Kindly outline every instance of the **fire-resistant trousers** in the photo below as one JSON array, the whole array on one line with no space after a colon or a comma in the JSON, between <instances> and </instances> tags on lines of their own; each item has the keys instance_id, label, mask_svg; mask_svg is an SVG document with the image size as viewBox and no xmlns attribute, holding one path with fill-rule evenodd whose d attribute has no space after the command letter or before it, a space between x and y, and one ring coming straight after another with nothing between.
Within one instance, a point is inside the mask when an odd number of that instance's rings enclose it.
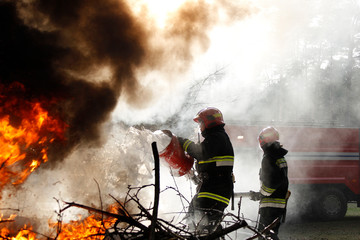
<instances>
[{"instance_id":1,"label":"fire-resistant trousers","mask_svg":"<svg viewBox=\"0 0 360 240\"><path fill-rule=\"evenodd\" d=\"M260 216L259 225L259 229L258 227L259 232L263 231L266 227L270 225L273 221L279 217L280 217L279 221L271 228L273 232L269 232L265 235L270 237L274 240L279 240L278 235L281 219L284 214L285 210L286 209L280 208L264 207L266 208L260 208L259 212ZM258 238L261 239L263 238Z\"/></svg>"},{"instance_id":2,"label":"fire-resistant trousers","mask_svg":"<svg viewBox=\"0 0 360 240\"><path fill-rule=\"evenodd\" d=\"M220 224L223 214L223 212L227 205L221 202L217 201L207 198L199 198L195 195L190 204L188 214L188 219L194 222L196 229L202 231L202 229L206 229L210 233L217 230L222 229Z\"/></svg>"}]
</instances>

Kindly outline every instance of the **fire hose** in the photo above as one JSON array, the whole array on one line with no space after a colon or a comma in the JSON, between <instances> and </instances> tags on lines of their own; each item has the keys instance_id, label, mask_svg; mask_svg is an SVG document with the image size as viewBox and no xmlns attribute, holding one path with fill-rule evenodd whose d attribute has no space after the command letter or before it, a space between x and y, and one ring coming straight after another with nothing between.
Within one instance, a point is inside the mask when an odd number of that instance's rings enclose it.
<instances>
[{"instance_id":1,"label":"fire hose","mask_svg":"<svg viewBox=\"0 0 360 240\"><path fill-rule=\"evenodd\" d=\"M248 191L250 192L234 192L234 197L246 197L250 198L251 196L252 191Z\"/></svg>"}]
</instances>

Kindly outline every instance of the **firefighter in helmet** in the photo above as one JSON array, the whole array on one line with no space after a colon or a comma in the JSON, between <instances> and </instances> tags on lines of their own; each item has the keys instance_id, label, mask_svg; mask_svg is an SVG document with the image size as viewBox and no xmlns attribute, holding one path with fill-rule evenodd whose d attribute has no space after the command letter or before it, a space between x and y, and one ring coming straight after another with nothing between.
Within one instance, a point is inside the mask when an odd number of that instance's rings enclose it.
<instances>
[{"instance_id":1,"label":"firefighter in helmet","mask_svg":"<svg viewBox=\"0 0 360 240\"><path fill-rule=\"evenodd\" d=\"M224 210L228 205L233 192L233 175L232 175L234 160L234 154L233 147L227 134L224 128L224 124L223 116L219 109L212 107L208 107L199 111L193 120L199 124L200 131L204 139L201 143L196 143L188 139L178 137L179 143L186 152L195 159L195 168L198 179L197 193L193 198L190 204L188 217L194 224L195 231L200 232L212 232L221 228L221 222Z\"/></svg>"},{"instance_id":2,"label":"firefighter in helmet","mask_svg":"<svg viewBox=\"0 0 360 240\"><path fill-rule=\"evenodd\" d=\"M251 200L260 200L259 212L260 216L259 223L259 232L263 231L265 227L269 225L278 219L276 223L266 235L275 240L279 239L277 235L279 230L281 219L284 221L286 210L287 201L290 194L288 190L288 184L289 186L287 171L287 163L284 156L289 152L279 143L279 132L273 127L265 127L260 133L258 137L259 144L263 151L263 155L260 172L260 181L261 183L260 192L252 192Z\"/></svg>"}]
</instances>

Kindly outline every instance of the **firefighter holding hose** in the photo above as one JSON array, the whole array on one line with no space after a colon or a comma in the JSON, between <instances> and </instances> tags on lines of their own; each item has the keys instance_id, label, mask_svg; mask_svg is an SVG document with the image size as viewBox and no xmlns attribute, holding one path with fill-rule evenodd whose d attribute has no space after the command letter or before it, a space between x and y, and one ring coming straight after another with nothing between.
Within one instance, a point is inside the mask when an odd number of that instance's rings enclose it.
<instances>
[{"instance_id":1,"label":"firefighter holding hose","mask_svg":"<svg viewBox=\"0 0 360 240\"><path fill-rule=\"evenodd\" d=\"M233 193L233 176L232 174L234 162L234 152L232 144L224 128L225 123L222 114L219 109L212 107L208 107L199 111L193 120L199 124L201 135L205 138L201 143L196 143L188 139L178 137L179 142L185 152L195 158L195 168L198 180L197 192L190 204L187 219L190 226L193 226L195 231L199 233L211 233L222 228L220 222L221 222L224 210L228 205Z\"/></svg>"},{"instance_id":2,"label":"firefighter holding hose","mask_svg":"<svg viewBox=\"0 0 360 240\"><path fill-rule=\"evenodd\" d=\"M260 172L260 181L261 183L260 192L251 192L250 198L253 200L260 200L259 212L260 216L259 225L259 232L261 232L278 218L278 220L273 226L271 231L264 234L275 240L279 239L277 235L279 230L281 217L284 222L286 210L287 201L290 195L288 188L289 182L287 172L288 170L286 161L284 156L289 152L279 143L279 132L273 127L265 127L260 133L258 137L259 144L263 151L263 155Z\"/></svg>"}]
</instances>

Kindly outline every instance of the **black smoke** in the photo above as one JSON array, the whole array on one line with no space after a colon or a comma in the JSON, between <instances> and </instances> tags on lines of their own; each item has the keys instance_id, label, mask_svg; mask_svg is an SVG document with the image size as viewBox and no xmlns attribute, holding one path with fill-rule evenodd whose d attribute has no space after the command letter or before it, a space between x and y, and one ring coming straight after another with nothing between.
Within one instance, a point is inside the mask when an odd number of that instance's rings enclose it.
<instances>
[{"instance_id":1,"label":"black smoke","mask_svg":"<svg viewBox=\"0 0 360 240\"><path fill-rule=\"evenodd\" d=\"M13 94L19 93L17 97L30 100L39 99L59 99L56 103L43 106L51 114L55 114L62 118L68 125L66 146L58 147L51 159L61 159L79 142L97 139L99 135L99 124L105 121L115 106L122 90L126 89L128 95L136 94L138 83L134 76L134 69L142 63L145 53L146 33L131 14L127 6L118 0L97 1L93 0L87 1L51 1L45 0L26 3L19 1L1 1L0 6L0 78L2 86L10 88L16 83L21 83L26 91L7 91ZM105 66L111 69L111 79L97 81L86 79L99 66Z\"/></svg>"},{"instance_id":2,"label":"black smoke","mask_svg":"<svg viewBox=\"0 0 360 240\"><path fill-rule=\"evenodd\" d=\"M186 71L194 57L193 49L195 45L202 53L211 45L207 33L219 20L220 9L225 10L226 20L243 18L251 13L245 5L238 7L226 0L217 1L212 5L204 1L186 2L168 20L166 27L162 31L156 28L147 11L143 10L140 14L135 15L131 6L125 0L74 0L70 1L56 0L9 1L3 0L0 4L0 79L3 89L21 85L26 89L8 91L20 98L32 101L40 99L49 103L42 106L53 116L63 119L68 124L66 145L52 146L49 150L49 160L62 159L80 142L93 142L100 138L99 128L110 116L115 107L120 96L130 105L140 108L144 107L153 98L152 89L143 89L138 76L140 70L144 72L154 70L169 72L175 74ZM98 73L105 69L108 73L106 76ZM4 103L0 101L0 110Z\"/></svg>"}]
</instances>

